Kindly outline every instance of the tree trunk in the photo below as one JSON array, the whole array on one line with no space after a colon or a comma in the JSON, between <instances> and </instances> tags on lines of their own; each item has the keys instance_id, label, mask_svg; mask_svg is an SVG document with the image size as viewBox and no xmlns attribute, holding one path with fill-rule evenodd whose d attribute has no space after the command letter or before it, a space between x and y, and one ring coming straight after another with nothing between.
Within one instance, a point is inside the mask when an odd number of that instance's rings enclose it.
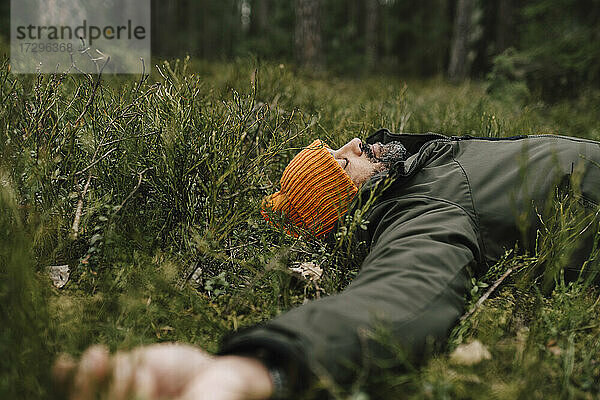
<instances>
[{"instance_id":1,"label":"tree trunk","mask_svg":"<svg viewBox=\"0 0 600 400\"><path fill-rule=\"evenodd\" d=\"M157 39L157 45L160 49L161 55L172 55L173 53L169 39L169 32L176 32L175 27L178 27L177 14L177 6L174 0L167 0L165 1L157 2L159 10L156 11L160 14L155 15L158 19L153 26L161 26L158 30L160 33L154 37ZM180 41L179 36L175 40Z\"/></svg>"},{"instance_id":2,"label":"tree trunk","mask_svg":"<svg viewBox=\"0 0 600 400\"><path fill-rule=\"evenodd\" d=\"M455 14L453 36L451 46L451 52L448 73L449 80L458 81L463 80L469 75L469 62L468 58L469 44L469 35L471 28L471 17L473 0L458 0Z\"/></svg>"},{"instance_id":3,"label":"tree trunk","mask_svg":"<svg viewBox=\"0 0 600 400\"><path fill-rule=\"evenodd\" d=\"M372 70L376 63L377 53L377 38L378 16L378 0L365 0L366 4L365 31L365 62L367 70Z\"/></svg>"},{"instance_id":4,"label":"tree trunk","mask_svg":"<svg viewBox=\"0 0 600 400\"><path fill-rule=\"evenodd\" d=\"M295 7L296 22L295 31L295 38L296 56L301 65L311 68L320 69L323 65L321 53L320 10L320 0L295 0Z\"/></svg>"},{"instance_id":5,"label":"tree trunk","mask_svg":"<svg viewBox=\"0 0 600 400\"><path fill-rule=\"evenodd\" d=\"M514 24L514 11L513 13L514 5L512 0L499 0L496 27L496 52L498 55L512 45Z\"/></svg>"},{"instance_id":6,"label":"tree trunk","mask_svg":"<svg viewBox=\"0 0 600 400\"><path fill-rule=\"evenodd\" d=\"M269 22L269 0L255 0L255 10L253 11L254 15L256 29L254 33L256 33L260 35L265 33L267 30Z\"/></svg>"}]
</instances>

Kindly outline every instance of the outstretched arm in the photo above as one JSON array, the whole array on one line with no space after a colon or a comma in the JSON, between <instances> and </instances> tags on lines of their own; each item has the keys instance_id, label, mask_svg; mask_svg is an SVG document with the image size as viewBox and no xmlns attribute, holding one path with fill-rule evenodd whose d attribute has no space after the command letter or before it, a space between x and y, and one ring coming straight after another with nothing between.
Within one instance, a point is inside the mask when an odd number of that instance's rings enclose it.
<instances>
[{"instance_id":1,"label":"outstretched arm","mask_svg":"<svg viewBox=\"0 0 600 400\"><path fill-rule=\"evenodd\" d=\"M427 198L401 199L378 208L370 218L370 225L374 227L371 251L363 263L360 273L350 286L340 294L318 300L292 310L264 325L233 337L225 346L224 352L234 352L259 347L266 348L287 364L307 365L304 375L326 376L339 384L350 384L356 377L355 372L363 368L365 357L376 358L389 356L380 346L364 337L361 332L373 329L376 324L383 324L414 360L418 360L430 339L436 342L444 341L464 309L464 297L469 279L468 266L479 260L479 249L475 224L461 208L452 204ZM305 378L301 378L297 389L306 384Z\"/></svg>"}]
</instances>

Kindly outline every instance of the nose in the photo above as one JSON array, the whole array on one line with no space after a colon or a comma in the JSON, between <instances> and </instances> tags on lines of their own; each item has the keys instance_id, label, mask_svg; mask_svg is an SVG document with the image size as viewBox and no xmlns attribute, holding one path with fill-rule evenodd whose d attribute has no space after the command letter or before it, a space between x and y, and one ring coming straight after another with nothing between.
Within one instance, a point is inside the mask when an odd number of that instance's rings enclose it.
<instances>
[{"instance_id":1,"label":"nose","mask_svg":"<svg viewBox=\"0 0 600 400\"><path fill-rule=\"evenodd\" d=\"M354 155L359 157L362 153L361 146L362 141L358 138L354 138L347 143L336 151L335 150L334 156L339 157L346 157Z\"/></svg>"}]
</instances>

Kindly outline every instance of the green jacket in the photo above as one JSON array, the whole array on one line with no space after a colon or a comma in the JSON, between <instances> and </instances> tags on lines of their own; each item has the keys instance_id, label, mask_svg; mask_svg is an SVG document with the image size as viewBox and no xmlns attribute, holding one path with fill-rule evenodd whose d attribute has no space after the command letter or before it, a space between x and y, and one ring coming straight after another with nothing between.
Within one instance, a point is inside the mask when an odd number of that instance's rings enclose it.
<instances>
[{"instance_id":1,"label":"green jacket","mask_svg":"<svg viewBox=\"0 0 600 400\"><path fill-rule=\"evenodd\" d=\"M368 226L365 235L369 251L355 280L341 293L314 301L285 313L269 322L234 335L225 342L223 353L253 351L258 348L266 349L275 362L297 366L298 380L304 382L313 372L321 377L325 374L339 384L351 383L367 357L387 357L386 352L363 333L379 323L403 346L411 360L417 362L430 343L442 343L464 311L465 296L472 275L480 276L519 241L520 249L534 250L536 233L545 214L548 199L558 190L567 190L572 174L582 176L580 201L589 208L596 208L600 200L600 143L577 138L545 135L502 138L447 137L439 134L393 134L384 128L367 138L368 143L401 141L412 155L386 173L373 177L361 190L361 194L367 193L376 181L392 174L394 181L367 213ZM572 268L581 267L581 260L574 260Z\"/></svg>"}]
</instances>

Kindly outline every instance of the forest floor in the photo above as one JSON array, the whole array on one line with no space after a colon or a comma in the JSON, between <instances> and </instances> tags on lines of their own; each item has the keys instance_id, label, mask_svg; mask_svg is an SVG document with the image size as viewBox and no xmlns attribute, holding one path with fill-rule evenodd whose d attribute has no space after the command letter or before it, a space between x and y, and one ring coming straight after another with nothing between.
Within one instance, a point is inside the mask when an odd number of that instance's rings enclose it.
<instances>
[{"instance_id":1,"label":"forest floor","mask_svg":"<svg viewBox=\"0 0 600 400\"><path fill-rule=\"evenodd\" d=\"M488 92L486 81L450 85L441 78L419 81L380 76L358 78L312 77L288 64L258 65L248 59L230 63L158 63L149 77L106 77L98 84L95 76L13 76L5 59L0 65L0 300L2 332L0 336L0 399L32 399L54 397L48 371L59 351L78 355L92 343L105 343L113 351L161 341L184 341L214 352L225 333L262 321L313 298L341 290L357 271L360 260L344 243L350 238L340 234L336 246L292 238L266 224L258 212L261 198L275 190L281 171L299 147L318 136L335 148L353 137L364 137L382 126L397 132L437 132L445 134L501 137L524 134L556 133L600 140L600 93L591 90L574 99L545 103L513 84ZM405 366L404 374L391 368L402 364L402 355L392 337L382 335L382 342L399 357L385 366L368 359L370 373L347 392L336 392L337 399L562 398L597 398L600 392L600 291L584 282L566 283L557 277L552 286L529 280L522 271L548 261L560 268L561 255L568 254L573 226L564 212L551 233L562 240L541 240L537 254L510 254L480 280L475 280L467 302L468 310L508 267L515 269L480 307L453 330L446 351L428 358L422 367ZM479 341L490 354L471 366L450 356L459 345ZM300 279L289 268L310 260L325 271L317 282ZM69 265L70 277L64 288L56 289L47 275L47 266Z\"/></svg>"}]
</instances>

